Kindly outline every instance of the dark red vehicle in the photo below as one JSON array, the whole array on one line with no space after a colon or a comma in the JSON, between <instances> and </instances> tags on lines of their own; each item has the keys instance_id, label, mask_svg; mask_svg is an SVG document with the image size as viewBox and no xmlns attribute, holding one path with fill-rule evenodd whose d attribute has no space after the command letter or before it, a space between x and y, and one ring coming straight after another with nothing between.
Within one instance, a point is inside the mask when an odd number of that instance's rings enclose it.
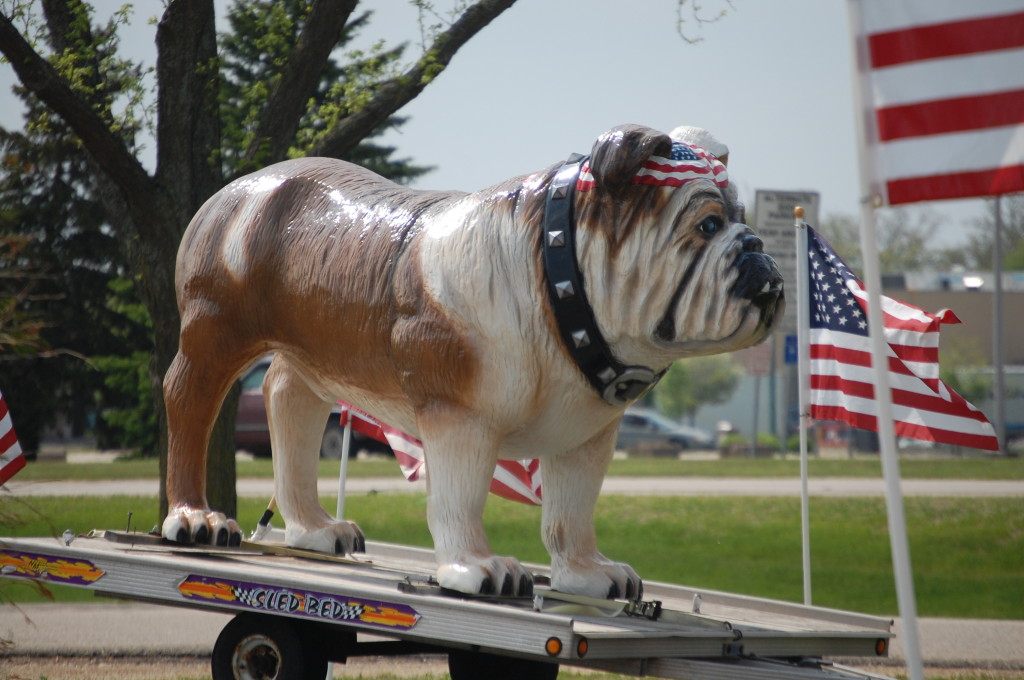
<instances>
[{"instance_id":1,"label":"dark red vehicle","mask_svg":"<svg viewBox=\"0 0 1024 680\"><path fill-rule=\"evenodd\" d=\"M240 380L241 388L236 424L235 439L236 448L247 451L257 456L268 456L272 453L265 405L262 389L263 380L271 361L272 357L266 356L259 360L243 374ZM336 405L325 425L320 451L320 458L336 459L341 457L344 431L340 423L341 405ZM377 453L392 453L388 445L353 431L351 450L353 456L361 450Z\"/></svg>"}]
</instances>

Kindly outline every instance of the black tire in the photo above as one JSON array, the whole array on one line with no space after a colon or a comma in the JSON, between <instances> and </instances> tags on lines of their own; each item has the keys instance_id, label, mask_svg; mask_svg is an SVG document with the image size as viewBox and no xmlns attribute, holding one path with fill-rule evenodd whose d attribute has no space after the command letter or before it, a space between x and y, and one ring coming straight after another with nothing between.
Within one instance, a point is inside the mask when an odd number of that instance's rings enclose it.
<instances>
[{"instance_id":1,"label":"black tire","mask_svg":"<svg viewBox=\"0 0 1024 680\"><path fill-rule=\"evenodd\" d=\"M556 680L559 672L559 665L554 663L468 651L453 651L449 653L449 673L452 680L478 680L482 678L489 680L521 680L527 678L531 680Z\"/></svg>"},{"instance_id":2,"label":"black tire","mask_svg":"<svg viewBox=\"0 0 1024 680\"><path fill-rule=\"evenodd\" d=\"M253 614L240 614L230 621L220 634L214 647L211 666L213 680L303 680L307 678L322 678L326 677L327 663L326 656L318 651L305 649L297 626L287 619Z\"/></svg>"},{"instance_id":3,"label":"black tire","mask_svg":"<svg viewBox=\"0 0 1024 680\"><path fill-rule=\"evenodd\" d=\"M340 426L335 417L326 424L320 448L320 459L328 459L337 460L341 458L344 442L344 428Z\"/></svg>"}]
</instances>

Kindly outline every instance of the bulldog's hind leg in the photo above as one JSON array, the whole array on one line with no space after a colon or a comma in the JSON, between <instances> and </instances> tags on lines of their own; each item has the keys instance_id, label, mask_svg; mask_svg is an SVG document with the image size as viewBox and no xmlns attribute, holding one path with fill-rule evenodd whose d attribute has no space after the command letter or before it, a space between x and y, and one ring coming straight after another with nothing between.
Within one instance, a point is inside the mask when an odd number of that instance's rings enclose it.
<instances>
[{"instance_id":1,"label":"bulldog's hind leg","mask_svg":"<svg viewBox=\"0 0 1024 680\"><path fill-rule=\"evenodd\" d=\"M431 409L428 413L419 415L419 426L427 463L428 504L427 509L428 524L433 538L438 566L438 582L442 587L466 593L521 595L532 593L533 578L514 557L493 556L483 525L483 512L497 459L497 441L490 429L455 409Z\"/></svg>"},{"instance_id":2,"label":"bulldog's hind leg","mask_svg":"<svg viewBox=\"0 0 1024 680\"><path fill-rule=\"evenodd\" d=\"M275 495L279 511L285 523L286 542L291 546L331 554L342 554L365 551L365 539L356 523L336 519L327 513L318 502L317 483L319 453L323 430L331 411L332 403L324 400L314 392L283 355L277 355L264 378L264 393L270 430L275 479Z\"/></svg>"},{"instance_id":3,"label":"bulldog's hind leg","mask_svg":"<svg viewBox=\"0 0 1024 680\"><path fill-rule=\"evenodd\" d=\"M187 334L182 335L182 346L169 368L164 381L164 392L168 429L167 490L169 509L160 533L167 539L181 543L214 543L218 545L239 545L243 535L236 521L210 509L206 497L206 475L207 449L211 430L225 396L235 377L235 367L224 360L223 355L203 351L205 346L193 346Z\"/></svg>"},{"instance_id":4,"label":"bulldog's hind leg","mask_svg":"<svg viewBox=\"0 0 1024 680\"><path fill-rule=\"evenodd\" d=\"M598 551L593 523L593 513L607 468L614 451L614 440L617 429L617 422L582 447L541 460L543 482L542 539L551 557L552 587L559 591L602 598L639 598L642 594L642 580L629 565L612 561Z\"/></svg>"}]
</instances>

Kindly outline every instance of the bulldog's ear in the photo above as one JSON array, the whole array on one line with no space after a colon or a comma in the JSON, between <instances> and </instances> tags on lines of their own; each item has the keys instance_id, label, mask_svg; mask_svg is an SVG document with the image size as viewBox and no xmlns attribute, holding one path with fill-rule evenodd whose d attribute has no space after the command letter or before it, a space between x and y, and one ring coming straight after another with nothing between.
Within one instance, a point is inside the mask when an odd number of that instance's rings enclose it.
<instances>
[{"instance_id":1,"label":"bulldog's ear","mask_svg":"<svg viewBox=\"0 0 1024 680\"><path fill-rule=\"evenodd\" d=\"M671 152L671 138L666 134L646 127L635 125L622 125L603 133L593 146L590 162L590 170L598 186L611 189L630 183L645 161L653 155L669 156Z\"/></svg>"}]
</instances>

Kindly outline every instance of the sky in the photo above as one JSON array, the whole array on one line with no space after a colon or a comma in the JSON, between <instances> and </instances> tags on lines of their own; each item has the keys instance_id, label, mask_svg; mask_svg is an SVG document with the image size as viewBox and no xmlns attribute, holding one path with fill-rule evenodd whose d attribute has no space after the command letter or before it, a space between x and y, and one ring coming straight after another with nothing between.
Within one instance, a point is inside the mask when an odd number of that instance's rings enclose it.
<instances>
[{"instance_id":1,"label":"sky","mask_svg":"<svg viewBox=\"0 0 1024 680\"><path fill-rule=\"evenodd\" d=\"M730 147L729 170L743 200L752 208L756 190L795 190L820 192L822 219L835 214L858 215L860 195L847 10L845 0L702 0L702 16L713 17L722 9L726 14L713 23L697 23L689 3L683 9L684 31L696 44L685 41L677 30L677 0L520 0L459 51L448 68L399 114L410 119L398 132L389 132L382 141L397 147L397 156L437 168L414 183L415 188L477 190L511 177L539 170L576 152L588 153L599 134L621 123L643 124L666 132L682 124L705 127ZM411 59L421 50L416 11L403 0L370 0L360 5L376 14L359 40L365 47L382 38L390 45L408 41L407 56ZM933 203L912 209L947 217L935 244L946 247L962 242L972 220L984 214L985 202L973 200ZM153 62L155 26L147 21L162 5L149 0L136 3L136 20L122 40L125 53ZM18 125L10 65L0 65L0 125ZM120 6L123 0L94 0L101 14Z\"/></svg>"}]
</instances>

